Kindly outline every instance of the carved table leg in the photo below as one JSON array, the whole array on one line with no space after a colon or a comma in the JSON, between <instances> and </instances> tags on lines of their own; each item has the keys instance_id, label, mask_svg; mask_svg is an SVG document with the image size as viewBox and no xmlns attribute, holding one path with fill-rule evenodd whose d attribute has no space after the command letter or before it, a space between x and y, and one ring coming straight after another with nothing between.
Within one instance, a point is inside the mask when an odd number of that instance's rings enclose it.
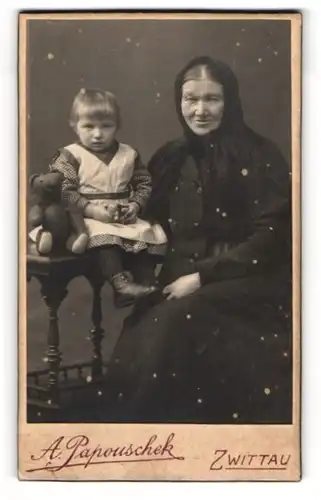
<instances>
[{"instance_id":1,"label":"carved table leg","mask_svg":"<svg viewBox=\"0 0 321 500\"><path fill-rule=\"evenodd\" d=\"M61 303L67 295L67 291L64 284L59 284L53 279L47 276L48 277L38 277L38 279L41 284L41 293L49 311L49 326L47 340L47 349L45 353L45 358L49 368L49 392L50 396L48 400L49 404L57 404L59 401L59 368L62 357L59 348L59 343L58 310Z\"/></svg>"},{"instance_id":2,"label":"carved table leg","mask_svg":"<svg viewBox=\"0 0 321 500\"><path fill-rule=\"evenodd\" d=\"M92 318L92 328L90 333L90 337L93 345L92 375L93 381L99 379L102 375L102 359L101 346L104 335L104 331L101 327L102 318L101 301L101 291L103 283L90 280L91 285L93 289L93 298L91 320Z\"/></svg>"}]
</instances>

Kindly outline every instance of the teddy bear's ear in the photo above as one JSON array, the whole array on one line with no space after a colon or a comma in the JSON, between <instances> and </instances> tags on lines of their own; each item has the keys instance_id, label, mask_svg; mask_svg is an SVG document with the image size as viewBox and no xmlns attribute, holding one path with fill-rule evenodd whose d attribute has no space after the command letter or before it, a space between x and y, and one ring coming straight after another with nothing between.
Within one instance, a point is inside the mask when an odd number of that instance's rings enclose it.
<instances>
[{"instance_id":1,"label":"teddy bear's ear","mask_svg":"<svg viewBox=\"0 0 321 500\"><path fill-rule=\"evenodd\" d=\"M34 174L30 176L29 181L29 186L32 187L35 179L39 177L39 174Z\"/></svg>"}]
</instances>

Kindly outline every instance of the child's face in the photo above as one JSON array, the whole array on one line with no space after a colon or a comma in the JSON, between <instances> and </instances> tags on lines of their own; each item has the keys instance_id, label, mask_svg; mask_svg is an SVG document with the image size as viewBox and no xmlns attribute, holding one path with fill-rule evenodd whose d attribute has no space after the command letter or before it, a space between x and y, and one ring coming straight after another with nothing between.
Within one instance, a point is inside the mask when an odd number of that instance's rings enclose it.
<instances>
[{"instance_id":1,"label":"child's face","mask_svg":"<svg viewBox=\"0 0 321 500\"><path fill-rule=\"evenodd\" d=\"M101 151L109 147L114 141L117 130L117 123L111 118L100 119L84 115L80 116L75 128L77 134L81 143L90 150L97 152Z\"/></svg>"}]
</instances>

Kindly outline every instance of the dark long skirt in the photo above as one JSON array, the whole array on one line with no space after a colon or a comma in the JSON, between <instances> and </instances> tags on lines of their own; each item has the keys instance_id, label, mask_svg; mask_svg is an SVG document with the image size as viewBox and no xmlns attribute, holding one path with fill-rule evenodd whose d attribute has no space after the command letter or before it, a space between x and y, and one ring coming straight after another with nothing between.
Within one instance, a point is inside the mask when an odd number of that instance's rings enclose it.
<instances>
[{"instance_id":1,"label":"dark long skirt","mask_svg":"<svg viewBox=\"0 0 321 500\"><path fill-rule=\"evenodd\" d=\"M283 274L217 282L203 287L195 293L181 299L168 301L162 300L154 304L146 304L136 308L125 321L122 332L113 354L109 370L110 400L106 411L112 421L164 422L236 423L291 423L292 408L291 283Z\"/></svg>"}]
</instances>

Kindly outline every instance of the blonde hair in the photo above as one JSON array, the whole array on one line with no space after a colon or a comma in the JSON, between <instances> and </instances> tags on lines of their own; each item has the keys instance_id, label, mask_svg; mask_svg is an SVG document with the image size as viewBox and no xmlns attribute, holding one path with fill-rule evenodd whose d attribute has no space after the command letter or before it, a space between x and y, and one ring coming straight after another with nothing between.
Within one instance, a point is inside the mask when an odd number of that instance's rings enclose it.
<instances>
[{"instance_id":1,"label":"blonde hair","mask_svg":"<svg viewBox=\"0 0 321 500\"><path fill-rule=\"evenodd\" d=\"M97 119L104 119L109 118L115 120L117 127L119 127L121 122L120 111L115 95L108 91L97 89L86 89L82 88L78 93L74 99L72 106L70 117L70 126L75 127L79 119L82 114L88 115Z\"/></svg>"}]
</instances>

